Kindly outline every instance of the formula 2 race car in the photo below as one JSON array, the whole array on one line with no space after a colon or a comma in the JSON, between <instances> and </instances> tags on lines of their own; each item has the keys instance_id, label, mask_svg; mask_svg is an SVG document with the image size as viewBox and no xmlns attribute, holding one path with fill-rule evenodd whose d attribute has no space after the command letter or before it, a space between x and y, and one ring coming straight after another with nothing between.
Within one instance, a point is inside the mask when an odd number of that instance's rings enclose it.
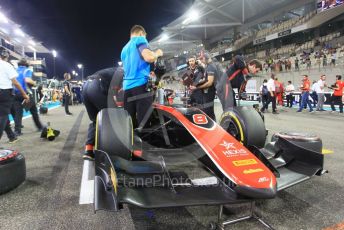
<instances>
[{"instance_id":1,"label":"formula 2 race car","mask_svg":"<svg viewBox=\"0 0 344 230\"><path fill-rule=\"evenodd\" d=\"M273 136L272 141L266 144L266 129L262 118L253 108L243 107L235 107L224 112L218 124L200 110L196 108L179 105L168 106L155 103L150 114L147 118L145 124L134 130L132 126L131 118L124 109L104 109L98 114L97 123L95 159L95 197L94 206L95 210L119 211L126 204L147 208L171 207L201 205L220 205L219 219L222 216L222 209L223 205L247 202L253 202L258 199L273 199L279 191L309 179L315 175L321 175L325 172L323 168L324 162L321 139L317 136L299 133L278 133ZM233 223L244 219L255 218L269 228L269 225L256 216L253 209L249 216L237 220L225 222L220 220L217 226L222 228L226 224Z\"/></svg>"}]
</instances>

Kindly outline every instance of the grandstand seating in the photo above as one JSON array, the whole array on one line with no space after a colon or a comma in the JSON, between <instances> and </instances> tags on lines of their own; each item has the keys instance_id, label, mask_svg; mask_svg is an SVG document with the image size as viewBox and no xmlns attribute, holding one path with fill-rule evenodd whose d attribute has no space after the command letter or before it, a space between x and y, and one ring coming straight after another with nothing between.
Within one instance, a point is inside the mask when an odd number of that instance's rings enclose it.
<instances>
[{"instance_id":1,"label":"grandstand seating","mask_svg":"<svg viewBox=\"0 0 344 230\"><path fill-rule=\"evenodd\" d=\"M293 27L303 24L311 19L316 13L316 11L313 11L301 17L296 17L281 23L276 24L269 28L264 29L259 31L255 34L245 35L237 40L230 44L225 44L217 46L210 50L211 54L227 48L235 46L234 47L239 50L242 46L246 45L254 39L258 39L266 36L272 34L284 31ZM276 51L276 54L281 54L286 53L295 48L293 47L286 47L286 49L284 49ZM310 43L305 44L305 46L301 48L298 49L300 50L305 49L309 49L314 47L314 42L310 42ZM328 41L333 39L331 37L327 37L324 42ZM307 48L304 47L309 47Z\"/></svg>"},{"instance_id":2,"label":"grandstand seating","mask_svg":"<svg viewBox=\"0 0 344 230\"><path fill-rule=\"evenodd\" d=\"M285 21L281 23L276 24L271 27L258 31L256 35L257 38L261 38L266 36L272 34L284 31L293 27L296 26L303 24L311 19L316 13L316 11L313 11L301 17L296 17L289 20Z\"/></svg>"}]
</instances>

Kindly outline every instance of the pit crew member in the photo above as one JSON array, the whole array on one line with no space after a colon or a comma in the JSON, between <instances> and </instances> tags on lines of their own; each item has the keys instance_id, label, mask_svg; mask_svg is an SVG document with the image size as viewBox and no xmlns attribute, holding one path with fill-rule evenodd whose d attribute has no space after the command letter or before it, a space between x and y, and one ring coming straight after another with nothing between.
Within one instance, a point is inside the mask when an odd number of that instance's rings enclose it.
<instances>
[{"instance_id":1,"label":"pit crew member","mask_svg":"<svg viewBox=\"0 0 344 230\"><path fill-rule=\"evenodd\" d=\"M130 35L130 39L129 41L122 50L121 55L121 59L123 64L124 72L123 88L124 92L124 107L128 112L132 119L134 127L138 127L141 123L149 110L153 101L153 91L147 87L150 71L150 63L156 62L159 57L163 56L163 51L160 49L153 51L149 48L148 42L146 38L146 31L141 25L135 25L131 28Z\"/></svg>"}]
</instances>

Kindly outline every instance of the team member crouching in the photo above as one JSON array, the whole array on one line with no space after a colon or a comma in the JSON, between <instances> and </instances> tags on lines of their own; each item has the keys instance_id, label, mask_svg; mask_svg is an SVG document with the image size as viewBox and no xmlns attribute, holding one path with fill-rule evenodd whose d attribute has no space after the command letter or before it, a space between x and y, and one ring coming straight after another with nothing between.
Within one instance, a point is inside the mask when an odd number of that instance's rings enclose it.
<instances>
[{"instance_id":1,"label":"team member crouching","mask_svg":"<svg viewBox=\"0 0 344 230\"><path fill-rule=\"evenodd\" d=\"M114 67L101 70L88 77L88 79L85 83L83 87L82 94L85 106L89 117L91 121L89 125L88 132L83 159L88 160L93 160L94 158L95 132L96 130L96 119L97 115L102 109L107 108L122 107L123 103L123 94L122 85L123 77L124 73L122 68L116 68ZM108 100L109 97L112 100Z\"/></svg>"},{"instance_id":2,"label":"team member crouching","mask_svg":"<svg viewBox=\"0 0 344 230\"><path fill-rule=\"evenodd\" d=\"M231 107L236 106L236 101L234 95L234 88L238 89L239 97L242 92L246 91L245 90L247 81L249 78L250 74L255 74L262 70L262 65L259 61L254 59L254 60L249 61L247 65L243 57L238 55L234 57L232 65L228 69L225 74L222 75L216 85L217 94L221 102L223 110L227 109Z\"/></svg>"}]
</instances>

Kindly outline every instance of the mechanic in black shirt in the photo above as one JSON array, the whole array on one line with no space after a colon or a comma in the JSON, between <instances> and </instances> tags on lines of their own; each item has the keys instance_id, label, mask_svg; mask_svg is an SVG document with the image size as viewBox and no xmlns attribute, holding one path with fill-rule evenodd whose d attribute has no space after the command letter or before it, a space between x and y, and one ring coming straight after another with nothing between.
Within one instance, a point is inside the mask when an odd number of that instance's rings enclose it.
<instances>
[{"instance_id":1,"label":"mechanic in black shirt","mask_svg":"<svg viewBox=\"0 0 344 230\"><path fill-rule=\"evenodd\" d=\"M101 70L88 77L88 79L85 83L82 90L82 94L85 106L89 117L91 121L89 125L87 139L85 145L85 151L82 159L89 160L93 160L94 158L95 133L96 129L96 119L97 115L102 109L106 108L123 107L123 92L122 88L124 72L122 68L116 68L114 67Z\"/></svg>"},{"instance_id":2,"label":"mechanic in black shirt","mask_svg":"<svg viewBox=\"0 0 344 230\"><path fill-rule=\"evenodd\" d=\"M209 117L215 121L216 121L216 119L214 111L214 101L216 92L214 84L216 79L218 78L217 73L217 69L215 65L213 63L211 58L209 54L205 52L202 52L200 57L200 61L201 61L205 68L205 77L203 82L197 86L195 87L199 90L201 90L203 103L202 104L202 109Z\"/></svg>"},{"instance_id":3,"label":"mechanic in black shirt","mask_svg":"<svg viewBox=\"0 0 344 230\"><path fill-rule=\"evenodd\" d=\"M64 101L65 111L66 115L72 115L72 114L69 110L69 105L71 97L71 89L69 79L70 81L71 77L70 73L65 73L64 76L65 81L63 82L64 92Z\"/></svg>"},{"instance_id":4,"label":"mechanic in black shirt","mask_svg":"<svg viewBox=\"0 0 344 230\"><path fill-rule=\"evenodd\" d=\"M222 105L223 111L231 107L236 106L235 94L233 89L238 89L239 96L240 98L241 93L245 92L247 82L252 75L257 73L262 70L262 64L257 60L251 60L247 65L243 56L238 55L233 58L233 63L222 76L221 75L216 86L216 91Z\"/></svg>"}]
</instances>

